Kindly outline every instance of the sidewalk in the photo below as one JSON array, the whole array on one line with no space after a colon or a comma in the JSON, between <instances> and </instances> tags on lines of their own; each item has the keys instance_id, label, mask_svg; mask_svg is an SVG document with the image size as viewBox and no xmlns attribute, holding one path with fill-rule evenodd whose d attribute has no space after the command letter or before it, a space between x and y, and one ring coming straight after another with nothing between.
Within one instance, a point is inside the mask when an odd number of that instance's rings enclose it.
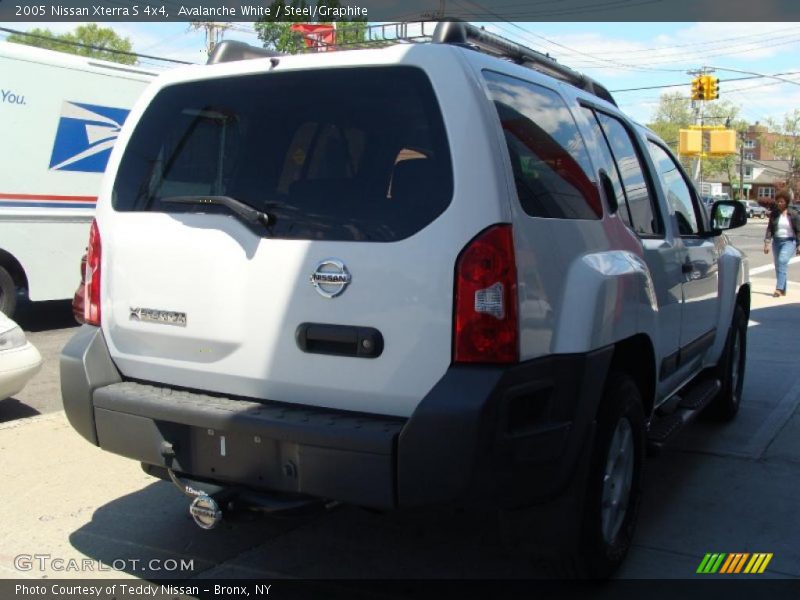
<instances>
[{"instance_id":1,"label":"sidewalk","mask_svg":"<svg viewBox=\"0 0 800 600\"><path fill-rule=\"evenodd\" d=\"M790 281L786 297L773 298L775 280L773 272L764 272L752 279L751 310L743 402L737 419L729 424L693 423L662 455L649 460L645 496L634 548L620 574L622 578L667 578L692 577L706 552L756 552L775 553L764 577L800 577L800 521L797 517L797 493L800 488L800 416L797 410L800 396L800 284Z\"/></svg>"}]
</instances>

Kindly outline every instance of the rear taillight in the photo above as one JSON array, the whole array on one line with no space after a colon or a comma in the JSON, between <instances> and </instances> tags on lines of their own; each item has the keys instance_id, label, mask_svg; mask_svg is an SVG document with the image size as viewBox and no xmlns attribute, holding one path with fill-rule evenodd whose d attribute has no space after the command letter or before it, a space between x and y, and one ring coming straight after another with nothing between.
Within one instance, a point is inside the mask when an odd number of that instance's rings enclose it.
<instances>
[{"instance_id":1,"label":"rear taillight","mask_svg":"<svg viewBox=\"0 0 800 600\"><path fill-rule=\"evenodd\" d=\"M84 316L86 324L100 326L101 317L100 296L101 270L101 240L99 230L94 219L91 224L84 279Z\"/></svg>"},{"instance_id":2,"label":"rear taillight","mask_svg":"<svg viewBox=\"0 0 800 600\"><path fill-rule=\"evenodd\" d=\"M518 361L517 277L511 224L501 224L490 227L480 234L465 247L456 261L454 323L454 343L453 362L486 363L510 363Z\"/></svg>"}]
</instances>

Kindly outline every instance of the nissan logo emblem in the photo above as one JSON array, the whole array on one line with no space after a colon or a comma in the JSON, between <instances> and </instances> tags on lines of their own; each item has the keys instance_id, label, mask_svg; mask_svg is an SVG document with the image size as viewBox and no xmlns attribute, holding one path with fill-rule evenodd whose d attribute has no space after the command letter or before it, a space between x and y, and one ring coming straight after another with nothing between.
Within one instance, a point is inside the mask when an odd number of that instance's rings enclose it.
<instances>
[{"instance_id":1,"label":"nissan logo emblem","mask_svg":"<svg viewBox=\"0 0 800 600\"><path fill-rule=\"evenodd\" d=\"M319 294L326 298L333 298L341 294L353 279L342 261L335 259L326 259L318 264L315 270L310 277L310 282L315 288Z\"/></svg>"}]
</instances>

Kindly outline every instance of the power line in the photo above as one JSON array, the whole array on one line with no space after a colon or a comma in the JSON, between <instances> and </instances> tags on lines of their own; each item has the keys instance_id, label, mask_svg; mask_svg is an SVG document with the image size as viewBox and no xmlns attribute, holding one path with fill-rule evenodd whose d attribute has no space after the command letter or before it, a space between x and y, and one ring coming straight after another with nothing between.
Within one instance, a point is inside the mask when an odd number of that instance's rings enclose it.
<instances>
[{"instance_id":1,"label":"power line","mask_svg":"<svg viewBox=\"0 0 800 600\"><path fill-rule=\"evenodd\" d=\"M0 31L53 42L60 44L84 48L118 55L133 56L139 58L162 61L180 64L195 64L190 62L167 58L119 50L77 42L65 40L53 37L0 27Z\"/></svg>"},{"instance_id":2,"label":"power line","mask_svg":"<svg viewBox=\"0 0 800 600\"><path fill-rule=\"evenodd\" d=\"M652 86L648 86L613 90L608 90L613 93L657 89L662 89L689 85L688 81L683 83L669 84ZM746 80L770 78L775 77L774 75L755 75L753 76L741 77L737 78L723 79L718 80L722 83L732 82ZM772 82L764 85L777 85L781 83L789 83L800 84L800 82L790 81L786 81ZM800 74L800 70L794 72L790 72L775 74L779 76L786 75L796 75ZM730 91L739 91L742 89L755 89L751 87L746 88L741 88L737 90L727 90Z\"/></svg>"},{"instance_id":3,"label":"power line","mask_svg":"<svg viewBox=\"0 0 800 600\"><path fill-rule=\"evenodd\" d=\"M713 40L701 42L695 42L683 44L675 44L657 47L605 52L598 52L597 55L602 56L615 56L642 53L659 52L665 50L671 50L679 48L687 48L714 45L721 45L725 48L730 48L738 46L736 44L729 46L723 45L727 42L746 39L756 37L762 37L766 34L772 35L779 32L792 31L796 33L779 36L777 39L781 39L795 35L800 31L797 27L789 27L760 33L724 38L720 38ZM756 42L744 42L743 46L751 45ZM721 48L711 48L712 52ZM770 38L773 40L777 38Z\"/></svg>"},{"instance_id":4,"label":"power line","mask_svg":"<svg viewBox=\"0 0 800 600\"><path fill-rule=\"evenodd\" d=\"M675 69L655 68L624 63L609 59L598 58L590 54L575 49L525 29L516 23L511 22L478 3L472 0L464 0L469 4L478 8L499 19L503 22L523 32L523 34L515 33L518 38L531 40L530 35L567 51L587 58L594 62L582 66L592 68L611 68L613 67L602 67L597 63L607 63L612 65L616 68L623 68L635 70L671 72L683 72L683 69ZM463 6L462 0L455 0L455 1Z\"/></svg>"},{"instance_id":5,"label":"power line","mask_svg":"<svg viewBox=\"0 0 800 600\"><path fill-rule=\"evenodd\" d=\"M800 41L800 37L781 42L768 41L761 45L749 44L750 49L734 50L727 49L725 52L716 52L725 48L721 47L710 50L717 53L705 54L700 53L683 59L682 61L701 62L709 58L734 55L740 55L759 51L768 48L790 44L796 44ZM647 64L673 64L679 61L674 58L658 57L662 59L656 61L650 60ZM577 66L590 66L596 68L610 68L612 67L598 66L590 64ZM667 69L651 69L654 70L669 70Z\"/></svg>"}]
</instances>

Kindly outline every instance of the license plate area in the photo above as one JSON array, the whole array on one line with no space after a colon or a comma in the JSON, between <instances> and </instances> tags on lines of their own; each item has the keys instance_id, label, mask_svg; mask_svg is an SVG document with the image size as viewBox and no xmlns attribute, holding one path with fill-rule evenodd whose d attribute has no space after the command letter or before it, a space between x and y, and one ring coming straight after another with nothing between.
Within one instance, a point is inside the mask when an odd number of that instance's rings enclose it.
<instances>
[{"instance_id":1,"label":"license plate area","mask_svg":"<svg viewBox=\"0 0 800 600\"><path fill-rule=\"evenodd\" d=\"M190 433L190 460L194 474L212 479L248 484L252 486L285 491L298 491L298 444L266 438L259 435L206 428L192 427Z\"/></svg>"}]
</instances>

